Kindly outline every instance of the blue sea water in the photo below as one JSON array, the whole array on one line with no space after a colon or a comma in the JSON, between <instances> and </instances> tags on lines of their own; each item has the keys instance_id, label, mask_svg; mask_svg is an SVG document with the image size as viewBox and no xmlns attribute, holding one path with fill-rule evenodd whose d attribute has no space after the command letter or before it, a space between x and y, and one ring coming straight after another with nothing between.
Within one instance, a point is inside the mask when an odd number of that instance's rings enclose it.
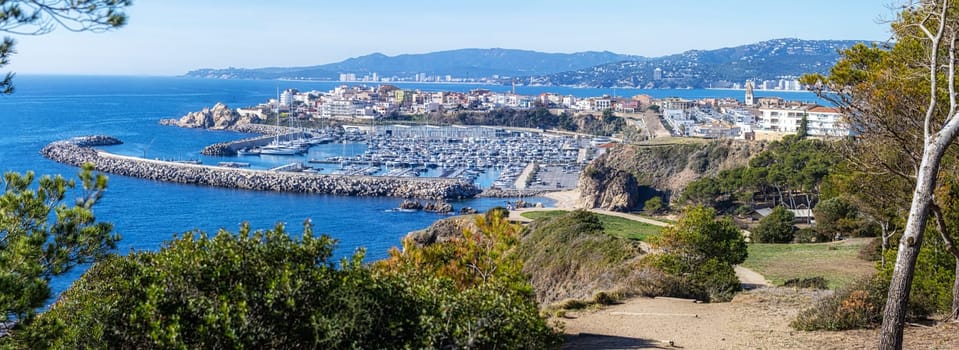
<instances>
[{"instance_id":1,"label":"blue sea water","mask_svg":"<svg viewBox=\"0 0 959 350\"><path fill-rule=\"evenodd\" d=\"M209 131L160 126L158 119L173 118L222 102L234 107L259 104L274 96L276 89L329 90L340 83L322 82L236 80L215 80L169 77L33 76L18 76L15 81L18 90L13 95L0 97L0 171L33 171L39 174L59 174L74 178L78 170L40 157L39 150L51 141L82 135L103 134L119 137L124 143L116 152L152 158L196 159L202 146L249 136L235 132ZM390 247L397 246L405 233L424 228L442 216L437 214L389 212L401 202L396 198L343 197L307 194L259 192L157 182L110 175L109 190L95 210L98 220L111 222L122 237L118 250L121 254L134 250L155 250L176 234L196 229L212 232L222 228L235 232L242 222L249 222L253 228L269 229L279 222L286 223L289 232L300 233L303 221L310 218L316 233L328 233L339 241L337 256L345 256L362 247L367 249L367 259L384 258ZM740 97L743 92L720 90L617 90L618 95L645 93L658 97ZM517 87L517 93L532 95L547 91L580 96L594 96L613 93L612 89L589 89ZM466 91L479 87L506 92L511 87L444 84L402 84L403 88L431 90ZM476 199L455 203L454 207L471 206L482 211L503 204L503 199ZM66 288L84 269L79 269L53 282L53 289L58 292ZM810 93L778 93L788 99L815 99ZM333 148L314 151L336 154L338 145ZM536 198L546 204L551 204L548 199ZM350 152L363 152L351 147Z\"/></svg>"}]
</instances>

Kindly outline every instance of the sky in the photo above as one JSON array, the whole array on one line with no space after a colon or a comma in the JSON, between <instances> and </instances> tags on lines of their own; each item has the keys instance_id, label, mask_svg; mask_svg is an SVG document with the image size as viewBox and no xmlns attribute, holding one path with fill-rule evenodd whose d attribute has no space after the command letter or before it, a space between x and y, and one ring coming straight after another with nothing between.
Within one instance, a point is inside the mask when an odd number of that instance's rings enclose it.
<instances>
[{"instance_id":1,"label":"sky","mask_svg":"<svg viewBox=\"0 0 959 350\"><path fill-rule=\"evenodd\" d=\"M238 67L248 68L305 66L331 63L376 52L391 56L466 48L505 48L567 53L587 51L605 51L654 57L696 49L712 49L742 45L775 38L889 40L888 20L896 16L889 6L897 0L602 0L493 0L471 1L439 0L381 0L315 1L305 0L137 0L126 10L130 22L122 28L104 33L57 31L41 36L13 36L18 45L9 65L0 69L25 74L142 75L181 75L192 69Z\"/></svg>"}]
</instances>

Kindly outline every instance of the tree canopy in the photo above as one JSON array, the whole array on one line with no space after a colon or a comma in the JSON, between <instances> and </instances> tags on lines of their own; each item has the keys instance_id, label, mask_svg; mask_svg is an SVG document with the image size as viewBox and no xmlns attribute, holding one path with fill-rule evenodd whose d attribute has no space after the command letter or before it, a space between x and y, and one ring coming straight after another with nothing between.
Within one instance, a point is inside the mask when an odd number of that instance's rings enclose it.
<instances>
[{"instance_id":1,"label":"tree canopy","mask_svg":"<svg viewBox=\"0 0 959 350\"><path fill-rule=\"evenodd\" d=\"M853 145L857 162L863 169L878 171L905 178L913 184L908 214L897 250L897 262L891 275L880 340L880 349L901 349L907 304L929 214L940 218L941 208L934 195L940 179L943 162L959 135L959 91L957 87L957 54L959 50L959 5L949 0L923 0L905 3L892 27L894 45L887 48L858 45L844 52L842 58L831 70L829 76L812 75L802 78L803 82L817 86L822 96L833 100L843 109L851 126L861 135ZM943 234L944 241L948 244L951 240Z\"/></svg>"},{"instance_id":2,"label":"tree canopy","mask_svg":"<svg viewBox=\"0 0 959 350\"><path fill-rule=\"evenodd\" d=\"M696 205L719 206L723 201L736 200L751 204L755 195L761 196L762 200L771 200L772 205L783 205L793 208L802 207L811 208L815 206L819 199L822 183L841 159L831 145L825 141L813 139L803 139L789 134L781 141L772 142L768 149L758 154L750 160L748 166L734 168L721 171L714 177L706 177L690 183L684 190L680 200Z\"/></svg>"},{"instance_id":3,"label":"tree canopy","mask_svg":"<svg viewBox=\"0 0 959 350\"><path fill-rule=\"evenodd\" d=\"M29 322L34 316L36 309L44 305L51 295L49 284L51 278L69 271L77 265L96 261L114 249L119 238L111 224L97 221L92 208L100 200L107 185L106 175L93 172L91 164L83 166L80 175L80 193L71 207L64 203L77 186L77 182L58 176L53 177L45 176L36 181L36 188L31 188L36 179L33 173L20 174L13 172L4 173L4 192L0 197L0 311L0 323L15 319L21 323Z\"/></svg>"}]
</instances>

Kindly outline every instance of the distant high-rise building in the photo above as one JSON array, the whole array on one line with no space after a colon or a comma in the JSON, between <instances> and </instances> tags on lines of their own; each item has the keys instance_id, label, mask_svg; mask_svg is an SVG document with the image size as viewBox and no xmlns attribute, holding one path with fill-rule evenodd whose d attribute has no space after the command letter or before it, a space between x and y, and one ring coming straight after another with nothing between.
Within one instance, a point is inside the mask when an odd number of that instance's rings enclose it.
<instances>
[{"instance_id":1,"label":"distant high-rise building","mask_svg":"<svg viewBox=\"0 0 959 350\"><path fill-rule=\"evenodd\" d=\"M377 82L379 81L378 73L374 72L372 74L372 81Z\"/></svg>"},{"instance_id":2,"label":"distant high-rise building","mask_svg":"<svg viewBox=\"0 0 959 350\"><path fill-rule=\"evenodd\" d=\"M754 88L753 81L749 80L746 81L745 90L746 88L745 97L745 105L748 106L753 106L754 104L754 94L753 90Z\"/></svg>"},{"instance_id":3,"label":"distant high-rise building","mask_svg":"<svg viewBox=\"0 0 959 350\"><path fill-rule=\"evenodd\" d=\"M662 69L657 67L657 68L654 69L653 74L653 80L662 80L663 76L663 72Z\"/></svg>"}]
</instances>

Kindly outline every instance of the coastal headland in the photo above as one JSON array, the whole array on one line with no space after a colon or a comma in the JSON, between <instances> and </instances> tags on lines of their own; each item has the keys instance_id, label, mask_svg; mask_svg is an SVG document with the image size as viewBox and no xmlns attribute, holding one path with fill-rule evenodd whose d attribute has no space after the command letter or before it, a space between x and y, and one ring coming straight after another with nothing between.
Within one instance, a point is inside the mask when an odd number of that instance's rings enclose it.
<instances>
[{"instance_id":1,"label":"coastal headland","mask_svg":"<svg viewBox=\"0 0 959 350\"><path fill-rule=\"evenodd\" d=\"M457 199L473 197L481 191L472 184L458 179L434 178L420 178L357 176L279 172L264 170L241 169L164 161L117 155L98 150L92 147L119 144L120 140L107 136L86 136L50 143L41 150L42 156L61 163L77 166L91 162L98 171L120 175L160 181L251 190L311 193L350 196L374 196L431 199Z\"/></svg>"}]
</instances>

